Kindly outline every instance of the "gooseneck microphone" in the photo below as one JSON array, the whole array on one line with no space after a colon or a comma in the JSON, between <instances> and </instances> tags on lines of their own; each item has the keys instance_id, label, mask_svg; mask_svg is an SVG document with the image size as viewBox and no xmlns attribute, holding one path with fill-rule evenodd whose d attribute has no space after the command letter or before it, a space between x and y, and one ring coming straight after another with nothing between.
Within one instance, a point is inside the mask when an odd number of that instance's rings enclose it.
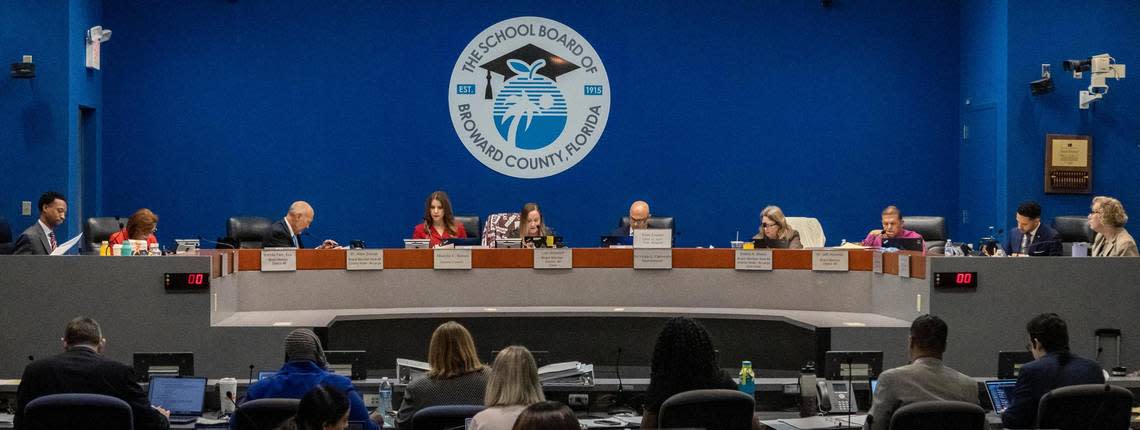
<instances>
[{"instance_id":1,"label":"gooseneck microphone","mask_svg":"<svg viewBox=\"0 0 1140 430\"><path fill-rule=\"evenodd\" d=\"M223 246L229 249L237 249L234 245L227 243L218 241L214 241L205 239L198 235L197 239L201 242L206 242L215 245L215 247L219 246Z\"/></svg>"}]
</instances>

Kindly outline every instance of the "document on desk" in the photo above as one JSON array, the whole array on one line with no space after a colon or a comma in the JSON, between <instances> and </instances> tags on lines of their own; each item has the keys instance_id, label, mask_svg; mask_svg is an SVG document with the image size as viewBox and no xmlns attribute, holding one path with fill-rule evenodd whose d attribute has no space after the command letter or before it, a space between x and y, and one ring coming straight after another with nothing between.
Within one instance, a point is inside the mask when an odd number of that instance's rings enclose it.
<instances>
[{"instance_id":1,"label":"document on desk","mask_svg":"<svg viewBox=\"0 0 1140 430\"><path fill-rule=\"evenodd\" d=\"M849 418L846 416L822 416L794 419L785 419L777 420L781 423L786 424L801 430L832 429L840 429L859 428L863 426L866 419L866 415L854 415Z\"/></svg>"},{"instance_id":2,"label":"document on desk","mask_svg":"<svg viewBox=\"0 0 1140 430\"><path fill-rule=\"evenodd\" d=\"M69 251L79 242L83 235L81 232L79 235L59 245L52 251L50 255L56 256L65 254Z\"/></svg>"}]
</instances>

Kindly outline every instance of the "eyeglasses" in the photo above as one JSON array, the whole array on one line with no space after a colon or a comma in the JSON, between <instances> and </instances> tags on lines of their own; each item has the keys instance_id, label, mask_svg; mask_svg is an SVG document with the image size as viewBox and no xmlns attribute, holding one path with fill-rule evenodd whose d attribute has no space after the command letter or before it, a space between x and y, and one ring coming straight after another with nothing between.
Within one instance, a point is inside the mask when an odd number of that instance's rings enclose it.
<instances>
[{"instance_id":1,"label":"eyeglasses","mask_svg":"<svg viewBox=\"0 0 1140 430\"><path fill-rule=\"evenodd\" d=\"M630 219L630 223L633 224L643 224L648 222L649 217L642 218L640 219L631 217Z\"/></svg>"},{"instance_id":2,"label":"eyeglasses","mask_svg":"<svg viewBox=\"0 0 1140 430\"><path fill-rule=\"evenodd\" d=\"M760 225L764 228L778 227L778 224L772 223L763 223Z\"/></svg>"}]
</instances>

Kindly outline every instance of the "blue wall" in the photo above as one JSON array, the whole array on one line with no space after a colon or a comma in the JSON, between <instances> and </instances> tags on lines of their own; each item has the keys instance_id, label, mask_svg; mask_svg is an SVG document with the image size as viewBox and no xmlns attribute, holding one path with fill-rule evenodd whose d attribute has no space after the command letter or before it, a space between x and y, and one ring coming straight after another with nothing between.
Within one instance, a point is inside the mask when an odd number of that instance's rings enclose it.
<instances>
[{"instance_id":1,"label":"blue wall","mask_svg":"<svg viewBox=\"0 0 1140 430\"><path fill-rule=\"evenodd\" d=\"M307 1L119 1L106 3L103 17L116 36L104 54L104 206L108 214L127 214L139 207L151 207L162 217L161 238L222 236L226 217L238 214L281 215L291 200L308 199L318 210L312 234L344 241L358 237L374 245L397 245L422 215L423 198L434 189L448 190L459 213L515 212L525 200L542 203L548 221L577 246L593 245L635 199L648 199L655 213L679 216L680 245L726 245L736 232L754 234L762 206L779 203L789 215L819 216L832 242L859 239L877 223L880 207L895 202L910 214L944 214L956 220L957 182L940 167L957 165L958 5L948 4L907 5L894 2L839 2L830 10L814 2L659 2L650 6L616 2L555 3L521 2L476 6L469 3L344 2L326 6ZM547 179L521 180L502 176L482 166L464 150L450 123L445 95L450 71L464 45L482 29L507 17L541 15L573 27L594 45L606 66L612 89L612 112L602 140L587 159L565 173Z\"/></svg>"}]
</instances>

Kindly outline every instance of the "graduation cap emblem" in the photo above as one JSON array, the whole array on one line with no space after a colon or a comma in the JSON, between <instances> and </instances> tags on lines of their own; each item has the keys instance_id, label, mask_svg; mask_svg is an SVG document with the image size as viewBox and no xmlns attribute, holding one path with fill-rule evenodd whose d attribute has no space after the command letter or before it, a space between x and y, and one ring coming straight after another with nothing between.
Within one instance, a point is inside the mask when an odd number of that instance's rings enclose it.
<instances>
[{"instance_id":1,"label":"graduation cap emblem","mask_svg":"<svg viewBox=\"0 0 1140 430\"><path fill-rule=\"evenodd\" d=\"M580 67L552 53L532 44L528 44L478 66L487 70L487 84L485 92L485 99L489 100L494 98L491 85L491 72L501 75L507 80L520 73L510 66L508 60L519 60L531 65L540 59L545 61L545 65L534 73L545 77L557 82L557 77L579 68Z\"/></svg>"}]
</instances>

